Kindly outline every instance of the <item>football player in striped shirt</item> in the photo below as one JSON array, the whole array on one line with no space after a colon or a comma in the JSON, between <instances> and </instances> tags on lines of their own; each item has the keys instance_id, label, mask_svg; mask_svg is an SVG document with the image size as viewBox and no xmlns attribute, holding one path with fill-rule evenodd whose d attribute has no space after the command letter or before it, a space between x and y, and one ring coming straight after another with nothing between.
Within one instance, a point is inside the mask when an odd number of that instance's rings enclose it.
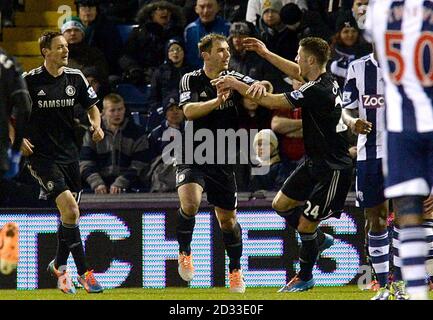
<instances>
[{"instance_id":1,"label":"football player in striped shirt","mask_svg":"<svg viewBox=\"0 0 433 320\"><path fill-rule=\"evenodd\" d=\"M407 284L407 291L412 299L428 299L427 295L425 259L428 253L427 239L423 223L423 200L432 192L433 178L433 100L433 63L431 58L433 43L433 2L424 0L397 1L393 0L370 1L367 13L365 34L368 39L374 41L385 82L386 116L386 148L384 164L385 184L385 197L392 199L396 208L398 223L400 227L399 240L399 252L402 263L402 275Z\"/></svg>"},{"instance_id":2,"label":"football player in striped shirt","mask_svg":"<svg viewBox=\"0 0 433 320\"><path fill-rule=\"evenodd\" d=\"M367 243L369 256L379 284L380 288L372 300L388 300L394 298L398 300L407 300L408 296L401 275L398 256L394 258L394 282L392 287L388 284L390 244L387 227L387 221L389 209L384 194L384 180L382 170L382 161L384 150L383 146L385 101L384 94L384 82L375 52L352 62L349 66L343 94L343 120L358 137L357 148L357 164L356 187L357 205L363 208L368 230ZM393 255L398 254L398 250L393 250Z\"/></svg>"}]
</instances>

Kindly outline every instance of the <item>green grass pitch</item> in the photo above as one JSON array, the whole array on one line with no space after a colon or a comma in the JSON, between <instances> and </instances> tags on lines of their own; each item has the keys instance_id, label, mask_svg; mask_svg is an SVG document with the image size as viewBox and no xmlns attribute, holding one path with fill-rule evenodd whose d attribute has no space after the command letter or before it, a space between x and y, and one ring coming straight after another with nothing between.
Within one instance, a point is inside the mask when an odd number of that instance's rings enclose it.
<instances>
[{"instance_id":1,"label":"green grass pitch","mask_svg":"<svg viewBox=\"0 0 433 320\"><path fill-rule=\"evenodd\" d=\"M316 287L310 291L298 293L277 293L277 288L247 288L246 294L240 294L230 293L227 288L215 288L203 289L181 288L151 289L147 289L133 288L129 289L123 288L106 290L101 294L88 294L82 289L78 289L76 295L67 295L55 289L42 289L29 291L13 290L0 290L0 300L368 300L375 294L371 291L362 291L356 286L344 286L342 287ZM433 293L430 293L430 299L433 299Z\"/></svg>"}]
</instances>

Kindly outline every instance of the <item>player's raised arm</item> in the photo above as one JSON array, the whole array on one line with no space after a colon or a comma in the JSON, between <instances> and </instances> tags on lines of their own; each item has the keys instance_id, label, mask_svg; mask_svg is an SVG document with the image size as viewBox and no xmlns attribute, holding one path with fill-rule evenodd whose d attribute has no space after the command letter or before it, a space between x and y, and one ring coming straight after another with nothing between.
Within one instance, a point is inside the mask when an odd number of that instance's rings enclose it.
<instances>
[{"instance_id":1,"label":"player's raised arm","mask_svg":"<svg viewBox=\"0 0 433 320\"><path fill-rule=\"evenodd\" d=\"M258 95L253 96L248 94L250 90L250 86L238 80L234 77L230 76L224 76L217 79L211 81L211 83L217 87L217 90L225 91L230 90L235 90L239 92L243 96L251 98L259 104L269 109L295 108L286 98L284 94L273 94L267 93L260 96Z\"/></svg>"},{"instance_id":2,"label":"player's raised arm","mask_svg":"<svg viewBox=\"0 0 433 320\"><path fill-rule=\"evenodd\" d=\"M253 51L273 65L284 73L291 78L303 82L305 82L300 75L300 70L298 64L282 57L270 51L262 41L258 39L249 37L243 40L243 44L246 50Z\"/></svg>"}]
</instances>

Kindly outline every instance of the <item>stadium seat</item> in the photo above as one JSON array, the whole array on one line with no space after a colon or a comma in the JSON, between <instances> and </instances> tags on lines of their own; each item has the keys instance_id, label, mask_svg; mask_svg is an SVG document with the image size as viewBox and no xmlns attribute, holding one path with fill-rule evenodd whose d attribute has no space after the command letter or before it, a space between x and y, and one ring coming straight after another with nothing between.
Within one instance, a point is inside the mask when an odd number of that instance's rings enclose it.
<instances>
[{"instance_id":1,"label":"stadium seat","mask_svg":"<svg viewBox=\"0 0 433 320\"><path fill-rule=\"evenodd\" d=\"M118 27L117 28L121 37L123 45L124 44L128 41L127 40L129 35L133 28L139 26L135 24L135 25L120 24L116 26Z\"/></svg>"},{"instance_id":2,"label":"stadium seat","mask_svg":"<svg viewBox=\"0 0 433 320\"><path fill-rule=\"evenodd\" d=\"M150 85L147 85L138 87L134 85L127 83L122 83L117 85L117 93L123 97L126 105L130 111L135 111L142 112L147 111L148 105L147 103L150 91Z\"/></svg>"}]
</instances>

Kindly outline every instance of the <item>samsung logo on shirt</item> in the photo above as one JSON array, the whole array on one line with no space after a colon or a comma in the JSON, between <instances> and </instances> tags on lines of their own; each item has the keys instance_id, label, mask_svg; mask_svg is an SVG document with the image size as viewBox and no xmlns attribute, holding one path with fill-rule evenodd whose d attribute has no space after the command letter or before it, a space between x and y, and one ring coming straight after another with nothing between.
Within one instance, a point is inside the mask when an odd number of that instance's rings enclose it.
<instances>
[{"instance_id":1,"label":"samsung logo on shirt","mask_svg":"<svg viewBox=\"0 0 433 320\"><path fill-rule=\"evenodd\" d=\"M54 108L69 107L73 107L75 104L75 99L73 98L71 99L52 100L44 101L38 100L38 107L41 108Z\"/></svg>"}]
</instances>

